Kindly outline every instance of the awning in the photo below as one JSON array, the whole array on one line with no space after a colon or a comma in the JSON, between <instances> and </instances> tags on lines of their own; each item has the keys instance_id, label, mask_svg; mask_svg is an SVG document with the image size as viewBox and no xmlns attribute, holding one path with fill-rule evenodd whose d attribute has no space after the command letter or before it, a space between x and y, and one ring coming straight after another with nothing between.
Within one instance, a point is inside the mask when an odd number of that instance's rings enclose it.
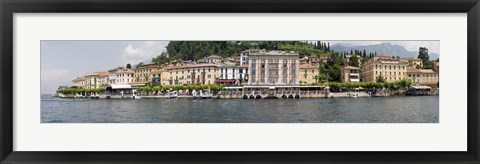
<instances>
[{"instance_id":1,"label":"awning","mask_svg":"<svg viewBox=\"0 0 480 164\"><path fill-rule=\"evenodd\" d=\"M235 83L236 80L234 79L218 79L220 80L215 80L215 83Z\"/></svg>"},{"instance_id":2,"label":"awning","mask_svg":"<svg viewBox=\"0 0 480 164\"><path fill-rule=\"evenodd\" d=\"M129 85L111 85L111 88L114 89L130 89L133 88Z\"/></svg>"}]
</instances>

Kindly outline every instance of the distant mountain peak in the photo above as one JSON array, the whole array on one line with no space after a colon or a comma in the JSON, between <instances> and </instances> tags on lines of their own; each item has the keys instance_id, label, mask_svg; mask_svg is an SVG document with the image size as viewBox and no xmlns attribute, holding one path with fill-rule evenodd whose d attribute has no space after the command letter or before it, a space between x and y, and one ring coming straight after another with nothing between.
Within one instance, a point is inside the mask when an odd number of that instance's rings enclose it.
<instances>
[{"instance_id":1,"label":"distant mountain peak","mask_svg":"<svg viewBox=\"0 0 480 164\"><path fill-rule=\"evenodd\" d=\"M357 50L361 51L365 50L367 53L372 53L377 52L378 55L394 56L398 56L404 58L417 57L418 55L418 51L409 51L402 46L401 45L393 44L386 42L388 43L383 43L367 45L356 45L345 43L338 43L331 45L331 49L337 52L349 52ZM434 60L439 58L439 54L435 53L430 53L429 52L430 60Z\"/></svg>"}]
</instances>

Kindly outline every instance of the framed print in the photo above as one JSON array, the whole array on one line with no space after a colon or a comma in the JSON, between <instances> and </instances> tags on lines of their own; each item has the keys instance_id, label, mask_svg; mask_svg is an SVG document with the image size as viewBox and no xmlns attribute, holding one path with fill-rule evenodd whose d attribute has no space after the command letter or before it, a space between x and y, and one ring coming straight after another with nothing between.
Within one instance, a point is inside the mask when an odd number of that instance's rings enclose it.
<instances>
[{"instance_id":1,"label":"framed print","mask_svg":"<svg viewBox=\"0 0 480 164\"><path fill-rule=\"evenodd\" d=\"M1 129L1 160L5 163L114 163L118 162L135 163L181 163L242 162L297 163L310 162L337 163L403 162L410 163L478 163L478 66L478 0L456 1L445 0L429 1L343 1L335 2L318 0L306 1L169 1L160 0L144 1L27 1L1 1L2 42Z\"/></svg>"}]
</instances>

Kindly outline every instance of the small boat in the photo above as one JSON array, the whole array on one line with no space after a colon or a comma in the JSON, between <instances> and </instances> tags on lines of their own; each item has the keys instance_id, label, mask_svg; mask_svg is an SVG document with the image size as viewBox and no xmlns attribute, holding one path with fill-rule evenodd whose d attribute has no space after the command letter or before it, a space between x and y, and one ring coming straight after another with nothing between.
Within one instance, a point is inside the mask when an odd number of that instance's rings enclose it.
<instances>
[{"instance_id":1,"label":"small boat","mask_svg":"<svg viewBox=\"0 0 480 164\"><path fill-rule=\"evenodd\" d=\"M209 99L213 98L213 94L208 92L203 92L201 91L197 93L194 97L196 99Z\"/></svg>"},{"instance_id":2,"label":"small boat","mask_svg":"<svg viewBox=\"0 0 480 164\"><path fill-rule=\"evenodd\" d=\"M177 98L178 96L177 91L172 91L174 92L169 92L165 94L165 97L168 98Z\"/></svg>"}]
</instances>

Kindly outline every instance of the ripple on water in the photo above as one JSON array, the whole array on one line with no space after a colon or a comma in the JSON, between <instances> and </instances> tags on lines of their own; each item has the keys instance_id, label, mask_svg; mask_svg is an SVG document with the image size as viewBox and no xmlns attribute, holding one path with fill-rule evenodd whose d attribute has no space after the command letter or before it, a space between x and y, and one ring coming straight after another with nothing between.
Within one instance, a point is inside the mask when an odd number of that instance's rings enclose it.
<instances>
[{"instance_id":1,"label":"ripple on water","mask_svg":"<svg viewBox=\"0 0 480 164\"><path fill-rule=\"evenodd\" d=\"M410 97L401 97L361 98L356 99L348 98L322 99L272 99L268 100L262 99L247 100L241 99L213 99L203 100L181 99L145 99L133 100L129 99L119 100L106 99L94 100L78 100L53 98L41 101L41 117L42 123L80 122L78 123L103 122L141 123L145 122L158 123L162 122L179 123L264 123L376 123L394 123L415 122L439 123L439 101L438 96Z\"/></svg>"}]
</instances>

